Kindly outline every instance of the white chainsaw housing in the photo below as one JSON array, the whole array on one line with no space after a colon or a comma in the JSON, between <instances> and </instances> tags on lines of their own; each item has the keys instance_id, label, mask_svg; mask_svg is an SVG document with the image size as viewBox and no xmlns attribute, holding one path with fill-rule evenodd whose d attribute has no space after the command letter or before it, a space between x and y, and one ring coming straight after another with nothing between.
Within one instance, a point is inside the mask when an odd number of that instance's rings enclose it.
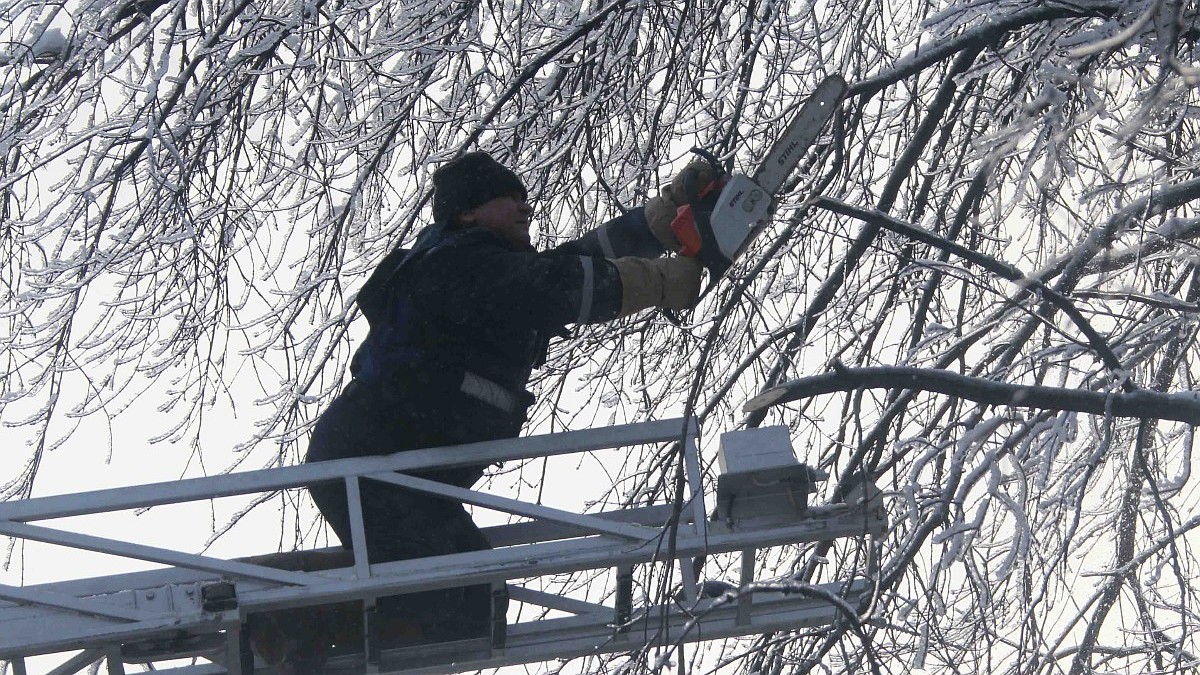
<instances>
[{"instance_id":1,"label":"white chainsaw housing","mask_svg":"<svg viewBox=\"0 0 1200 675\"><path fill-rule=\"evenodd\" d=\"M760 222L767 219L771 210L772 195L747 176L742 174L731 175L718 198L717 203L710 217L711 226L720 252L731 262L735 260L759 229Z\"/></svg>"}]
</instances>

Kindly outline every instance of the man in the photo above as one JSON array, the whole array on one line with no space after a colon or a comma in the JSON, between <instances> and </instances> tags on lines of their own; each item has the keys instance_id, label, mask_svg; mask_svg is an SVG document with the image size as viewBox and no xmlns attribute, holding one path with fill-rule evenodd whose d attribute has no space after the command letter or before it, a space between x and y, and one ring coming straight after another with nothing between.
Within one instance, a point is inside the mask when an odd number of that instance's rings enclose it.
<instances>
[{"instance_id":1,"label":"man","mask_svg":"<svg viewBox=\"0 0 1200 675\"><path fill-rule=\"evenodd\" d=\"M550 337L564 333L568 325L610 321L649 308L685 309L695 304L700 289L701 265L689 257L654 257L677 245L669 227L680 188L667 189L644 210L635 209L584 237L547 252L536 252L528 235L532 213L524 186L517 175L483 152L473 152L445 164L434 172L433 223L420 233L411 250L397 249L385 258L358 294L357 302L370 324L369 334L351 361L352 380L317 422L305 461L311 462L513 437L518 436L534 397L525 390L533 368L543 364ZM491 548L461 504L369 480L360 484L368 558L375 563ZM440 641L486 635L493 615L490 587L478 586L379 599L378 614L387 618L393 640ZM313 500L346 548L352 542L346 496L341 482L310 486ZM474 466L414 474L433 480L468 488L481 478L486 467ZM330 636L305 639L313 648L290 657L295 672L318 668Z\"/></svg>"}]
</instances>

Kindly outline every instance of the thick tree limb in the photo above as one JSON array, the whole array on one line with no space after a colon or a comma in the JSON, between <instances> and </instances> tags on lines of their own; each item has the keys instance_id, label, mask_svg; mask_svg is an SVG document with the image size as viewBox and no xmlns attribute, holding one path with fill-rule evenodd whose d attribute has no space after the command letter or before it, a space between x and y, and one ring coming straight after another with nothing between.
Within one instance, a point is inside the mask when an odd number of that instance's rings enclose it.
<instances>
[{"instance_id":1,"label":"thick tree limb","mask_svg":"<svg viewBox=\"0 0 1200 675\"><path fill-rule=\"evenodd\" d=\"M875 367L871 368L841 368L826 374L797 379L767 390L747 402L742 410L751 412L813 396L862 388L906 389L937 392L982 403L1079 412L1090 414L1110 414L1120 417L1173 420L1200 425L1200 392L1160 393L1142 390L1131 392L1100 392L1066 388L1011 384L939 370L908 367Z\"/></svg>"},{"instance_id":2,"label":"thick tree limb","mask_svg":"<svg viewBox=\"0 0 1200 675\"><path fill-rule=\"evenodd\" d=\"M900 59L890 68L871 78L862 80L853 84L849 96L872 96L879 91L917 73L935 63L963 50L990 44L1006 34L1029 25L1064 19L1112 16L1120 7L1120 3L1103 1L1091 3L1061 3L1051 2L1039 3L1030 8L995 18L974 27L951 39L925 47Z\"/></svg>"},{"instance_id":3,"label":"thick tree limb","mask_svg":"<svg viewBox=\"0 0 1200 675\"><path fill-rule=\"evenodd\" d=\"M1107 339L1096 330L1069 298L1038 279L1025 274L1019 268L946 239L921 227L908 223L877 210L862 209L831 198L821 197L814 201L819 207L869 223L953 254L1005 279L1037 291L1041 297L1059 309L1074 323L1109 370L1116 374L1124 373L1124 366L1108 344ZM1127 379L1121 385L1128 391L1135 389L1131 380Z\"/></svg>"}]
</instances>

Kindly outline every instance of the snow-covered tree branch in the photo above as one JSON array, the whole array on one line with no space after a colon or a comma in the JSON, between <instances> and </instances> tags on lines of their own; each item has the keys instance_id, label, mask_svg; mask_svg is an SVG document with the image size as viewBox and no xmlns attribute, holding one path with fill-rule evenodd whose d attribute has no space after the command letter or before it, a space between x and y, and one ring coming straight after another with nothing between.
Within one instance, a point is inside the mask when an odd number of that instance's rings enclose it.
<instances>
[{"instance_id":1,"label":"snow-covered tree branch","mask_svg":"<svg viewBox=\"0 0 1200 675\"><path fill-rule=\"evenodd\" d=\"M744 407L747 412L815 396L864 388L904 389L930 391L992 405L1035 408L1103 415L1179 421L1194 425L1200 423L1200 395L1194 392L1170 394L1141 390L1130 392L1095 392L1072 388L1009 384L927 368L897 367L858 368L850 369L834 364L834 372L796 379L764 392L747 402Z\"/></svg>"},{"instance_id":2,"label":"snow-covered tree branch","mask_svg":"<svg viewBox=\"0 0 1200 675\"><path fill-rule=\"evenodd\" d=\"M858 622L729 644L691 658L767 674L808 669L955 672L1174 671L1197 666L1192 412L1200 361L1199 180L1200 14L1179 0L860 2L645 3L628 0L481 3L470 0L79 0L0 2L0 408L4 445L0 494L7 500L40 493L39 470L54 451L83 444L97 454L146 453L173 476L298 462L312 421L344 383L349 360L364 331L353 297L375 264L427 223L431 169L464 150L485 149L518 170L530 190L539 245L556 244L644 200L703 146L740 171L751 171L796 106L825 74L841 73L853 86L829 133L808 153L766 231L738 265L679 326L656 314L578 331L557 343L538 378L531 430L577 428L696 412L708 439L737 426L787 424L806 461L835 475L820 500L872 479L885 491L893 527L878 543L810 546L760 564L797 587L866 571L879 555L878 594ZM672 493L678 455L662 447L603 468L604 501L631 505ZM837 362L851 373L948 373L952 389L881 380L813 389L805 398L743 414L741 404L767 388L829 372ZM280 546L311 537L312 510L284 497ZM1010 399L966 396L960 386L983 381ZM1057 397L1029 410L1012 397L1033 391ZM1166 403L1124 416L1120 406L1133 399ZM531 484L541 479L533 466L505 468ZM727 573L714 558L706 574Z\"/></svg>"}]
</instances>

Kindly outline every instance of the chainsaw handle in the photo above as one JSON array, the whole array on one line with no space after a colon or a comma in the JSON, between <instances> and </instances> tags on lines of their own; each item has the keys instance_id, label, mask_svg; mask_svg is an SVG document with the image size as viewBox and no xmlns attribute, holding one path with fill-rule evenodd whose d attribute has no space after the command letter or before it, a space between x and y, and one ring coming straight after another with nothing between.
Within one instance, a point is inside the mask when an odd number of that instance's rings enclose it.
<instances>
[{"instance_id":1,"label":"chainsaw handle","mask_svg":"<svg viewBox=\"0 0 1200 675\"><path fill-rule=\"evenodd\" d=\"M677 254L688 257L696 257L700 252L702 245L702 239L695 222L695 215L690 203L677 207L676 214L671 224L671 231L681 246Z\"/></svg>"}]
</instances>

